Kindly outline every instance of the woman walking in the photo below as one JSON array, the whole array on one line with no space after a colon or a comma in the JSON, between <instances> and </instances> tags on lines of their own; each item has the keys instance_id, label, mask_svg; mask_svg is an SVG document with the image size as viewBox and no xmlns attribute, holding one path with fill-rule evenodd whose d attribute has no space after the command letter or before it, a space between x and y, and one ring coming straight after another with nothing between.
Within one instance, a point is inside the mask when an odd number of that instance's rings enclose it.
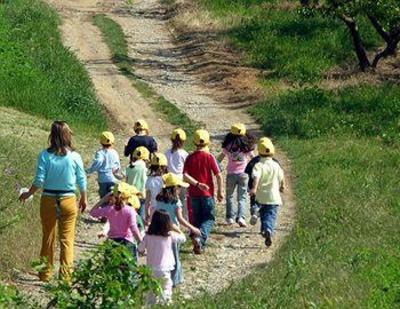
<instances>
[{"instance_id":1,"label":"woman walking","mask_svg":"<svg viewBox=\"0 0 400 309\"><path fill-rule=\"evenodd\" d=\"M86 192L87 182L82 160L80 155L74 151L72 143L72 132L67 123L63 121L55 121L52 125L49 137L49 147L41 152L39 156L36 174L34 181L28 192L21 194L20 200L24 201L30 197L41 188L43 189L40 207L40 212L43 234L41 251L40 253L41 259L47 263L47 267L38 274L41 281L49 281L52 275L52 270L54 262L56 234L56 227L58 223L60 247L60 277L69 280L73 266L74 252L75 226L78 213L77 202L75 192L77 183L80 191L79 209L83 212L87 205L87 197Z\"/></svg>"}]
</instances>

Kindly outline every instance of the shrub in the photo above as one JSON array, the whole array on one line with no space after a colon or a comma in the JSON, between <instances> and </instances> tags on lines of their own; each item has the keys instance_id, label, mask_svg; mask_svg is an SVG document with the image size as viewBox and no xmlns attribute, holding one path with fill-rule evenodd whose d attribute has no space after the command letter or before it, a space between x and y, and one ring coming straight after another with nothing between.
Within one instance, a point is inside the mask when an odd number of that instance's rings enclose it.
<instances>
[{"instance_id":1,"label":"shrub","mask_svg":"<svg viewBox=\"0 0 400 309\"><path fill-rule=\"evenodd\" d=\"M111 241L107 241L93 251L88 258L80 260L74 271L71 283L63 281L59 281L54 285L50 287L50 291L55 297L51 304L56 304L60 308L122 308L139 307L144 304L144 297L146 293L151 292L158 294L160 293L160 286L158 281L152 277L151 269L144 265L138 266L136 261L131 252L124 246Z\"/></svg>"}]
</instances>

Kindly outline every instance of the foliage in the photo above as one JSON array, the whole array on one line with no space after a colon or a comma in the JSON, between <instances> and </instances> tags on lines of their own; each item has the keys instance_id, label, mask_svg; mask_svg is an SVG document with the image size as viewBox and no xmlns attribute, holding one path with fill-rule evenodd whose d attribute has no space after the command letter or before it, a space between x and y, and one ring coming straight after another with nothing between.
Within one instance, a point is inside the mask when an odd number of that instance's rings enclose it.
<instances>
[{"instance_id":1,"label":"foliage","mask_svg":"<svg viewBox=\"0 0 400 309\"><path fill-rule=\"evenodd\" d=\"M14 287L0 283L0 308L26 308L27 303L20 293Z\"/></svg>"},{"instance_id":2,"label":"foliage","mask_svg":"<svg viewBox=\"0 0 400 309\"><path fill-rule=\"evenodd\" d=\"M345 88L338 91L325 91L316 87L290 91L268 100L251 110L254 116L262 123L264 131L269 135L284 135L304 139L308 139L327 135L355 134L359 136L376 137L387 142L400 142L400 90L399 86L383 85L379 87L367 86Z\"/></svg>"},{"instance_id":3,"label":"foliage","mask_svg":"<svg viewBox=\"0 0 400 309\"><path fill-rule=\"evenodd\" d=\"M136 260L127 248L110 240L101 245L96 249L85 259L81 259L75 268L71 282L60 281L49 289L55 298L52 302L60 308L126 308L139 307L144 304L144 297L148 292L161 293L160 285L157 279L153 278L151 269L144 265L138 266Z\"/></svg>"},{"instance_id":4,"label":"foliage","mask_svg":"<svg viewBox=\"0 0 400 309\"><path fill-rule=\"evenodd\" d=\"M88 75L83 66L70 51L63 47L58 29L59 20L55 12L40 0L13 0L0 3L0 78L1 82L0 93L0 105L13 107L20 110L52 119L56 118L65 120L75 125L79 125L83 128L92 128L99 130L106 126L106 121L102 109L98 103Z\"/></svg>"}]
</instances>

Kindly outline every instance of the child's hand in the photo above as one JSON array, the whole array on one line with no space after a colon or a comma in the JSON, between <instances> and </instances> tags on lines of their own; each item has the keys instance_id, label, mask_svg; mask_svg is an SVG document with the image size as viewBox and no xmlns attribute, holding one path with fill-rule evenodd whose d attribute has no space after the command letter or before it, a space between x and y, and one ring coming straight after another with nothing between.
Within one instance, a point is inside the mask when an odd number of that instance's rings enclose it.
<instances>
[{"instance_id":1,"label":"child's hand","mask_svg":"<svg viewBox=\"0 0 400 309\"><path fill-rule=\"evenodd\" d=\"M198 228L194 228L192 229L191 230L191 234L194 234L195 236L200 237L201 236L201 232Z\"/></svg>"},{"instance_id":2,"label":"child's hand","mask_svg":"<svg viewBox=\"0 0 400 309\"><path fill-rule=\"evenodd\" d=\"M210 189L208 185L203 183L200 183L200 181L197 185L198 188L203 191L208 191Z\"/></svg>"},{"instance_id":3,"label":"child's hand","mask_svg":"<svg viewBox=\"0 0 400 309\"><path fill-rule=\"evenodd\" d=\"M251 196L255 196L256 194L256 190L257 189L253 188L249 191L249 195Z\"/></svg>"},{"instance_id":4,"label":"child's hand","mask_svg":"<svg viewBox=\"0 0 400 309\"><path fill-rule=\"evenodd\" d=\"M219 203L222 203L224 199L224 193L223 195L222 191L218 190L217 195L217 199Z\"/></svg>"},{"instance_id":5,"label":"child's hand","mask_svg":"<svg viewBox=\"0 0 400 309\"><path fill-rule=\"evenodd\" d=\"M107 236L106 235L103 231L98 233L97 232L97 237L100 239Z\"/></svg>"}]
</instances>

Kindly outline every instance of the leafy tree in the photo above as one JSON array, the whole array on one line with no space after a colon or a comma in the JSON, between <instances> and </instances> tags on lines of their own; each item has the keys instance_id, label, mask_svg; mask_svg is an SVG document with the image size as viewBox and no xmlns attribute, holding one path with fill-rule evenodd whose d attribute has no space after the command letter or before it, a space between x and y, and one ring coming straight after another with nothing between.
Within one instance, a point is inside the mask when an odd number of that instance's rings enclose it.
<instances>
[{"instance_id":1,"label":"leafy tree","mask_svg":"<svg viewBox=\"0 0 400 309\"><path fill-rule=\"evenodd\" d=\"M152 277L152 272L150 268L144 265L138 266L132 254L127 248L112 241L107 241L92 252L88 259L80 260L75 268L71 282L59 281L49 287L50 291L54 296L54 299L49 303L48 308L55 306L58 308L124 308L141 307L144 303L145 296L148 292L152 292L158 295L161 291L159 281Z\"/></svg>"},{"instance_id":2,"label":"leafy tree","mask_svg":"<svg viewBox=\"0 0 400 309\"><path fill-rule=\"evenodd\" d=\"M395 55L400 39L400 0L300 0L305 12L309 15L310 11L319 12L325 15L337 18L344 22L348 29L352 38L355 51L358 58L360 69L363 71L371 67L375 69L381 59L390 56ZM370 61L361 35L358 28L358 20L363 17L367 18L375 29L385 42L385 47L374 54L372 61Z\"/></svg>"}]
</instances>

